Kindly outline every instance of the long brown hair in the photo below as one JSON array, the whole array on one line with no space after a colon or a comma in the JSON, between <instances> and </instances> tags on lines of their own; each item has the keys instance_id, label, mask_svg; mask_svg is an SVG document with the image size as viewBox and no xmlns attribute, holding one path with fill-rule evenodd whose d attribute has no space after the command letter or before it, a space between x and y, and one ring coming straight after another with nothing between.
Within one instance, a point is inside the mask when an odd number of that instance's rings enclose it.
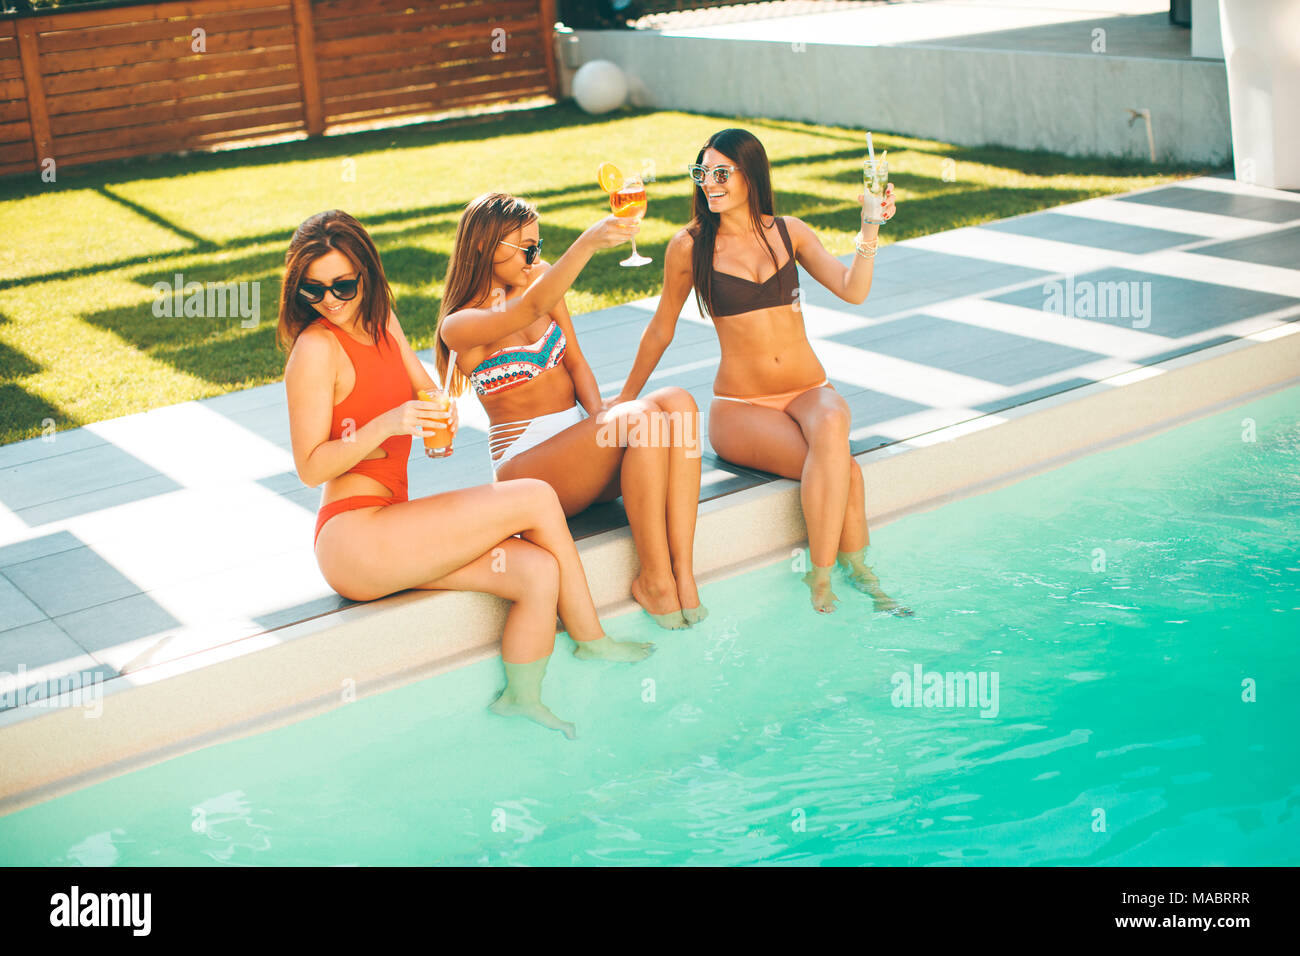
<instances>
[{"instance_id":1,"label":"long brown hair","mask_svg":"<svg viewBox=\"0 0 1300 956\"><path fill-rule=\"evenodd\" d=\"M751 132L739 128L728 128L713 134L699 151L695 163L699 165L703 163L705 153L710 147L729 158L746 178L748 189L748 206L752 227L766 248L774 267L778 267L776 254L767 239L761 223L761 216L775 217L769 160L763 145ZM709 209L706 193L709 183L707 177L704 185L696 185L693 195L693 218L687 229L693 240L692 273L697 302L703 314L713 316L712 281L714 252L720 216Z\"/></svg>"},{"instance_id":2,"label":"long brown hair","mask_svg":"<svg viewBox=\"0 0 1300 956\"><path fill-rule=\"evenodd\" d=\"M528 202L500 192L491 192L479 196L468 204L459 221L435 330L435 355L439 381L445 377L449 359L449 348L440 335L442 321L445 317L482 299L490 285L496 247L508 235L539 218L536 208ZM456 368L453 373L449 389L454 396L463 394L469 384L468 378Z\"/></svg>"},{"instance_id":3,"label":"long brown hair","mask_svg":"<svg viewBox=\"0 0 1300 956\"><path fill-rule=\"evenodd\" d=\"M277 340L282 350L289 353L300 333L321 316L313 306L296 293L312 261L332 250L340 251L351 261L361 280L360 294L359 324L377 346L387 338L386 328L390 312L394 311L395 301L374 243L361 223L352 216L340 210L330 210L315 214L300 224L291 238L285 261L285 270L280 295Z\"/></svg>"}]
</instances>

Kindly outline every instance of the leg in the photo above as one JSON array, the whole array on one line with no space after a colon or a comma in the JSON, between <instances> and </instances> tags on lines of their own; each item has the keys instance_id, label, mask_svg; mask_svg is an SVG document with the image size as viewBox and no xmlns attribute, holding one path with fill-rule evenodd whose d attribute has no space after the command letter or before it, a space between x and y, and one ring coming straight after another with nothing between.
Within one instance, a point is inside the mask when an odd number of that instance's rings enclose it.
<instances>
[{"instance_id":1,"label":"leg","mask_svg":"<svg viewBox=\"0 0 1300 956\"><path fill-rule=\"evenodd\" d=\"M693 571L693 551L700 490L701 460L699 410L691 395L682 388L670 387L651 392L646 398L659 404L670 427L666 526L668 549L679 602L687 622L693 624L704 619L709 611L701 605Z\"/></svg>"},{"instance_id":2,"label":"leg","mask_svg":"<svg viewBox=\"0 0 1300 956\"><path fill-rule=\"evenodd\" d=\"M362 509L337 516L322 529L317 545L317 557L327 582L343 596L356 600L370 600L436 580L468 564L516 533L552 554L560 567L558 610L571 636L578 641L598 641L605 637L594 608L581 561L553 489L543 482L524 479L453 491L375 509Z\"/></svg>"},{"instance_id":3,"label":"leg","mask_svg":"<svg viewBox=\"0 0 1300 956\"><path fill-rule=\"evenodd\" d=\"M574 725L557 717L541 700L541 685L554 642L555 609L559 590L559 567L554 557L539 546L512 536L466 566L420 586L424 589L473 590L493 594L512 602L502 638L502 657L508 685L489 708L502 716L522 716L549 728L559 730L571 739L576 735Z\"/></svg>"},{"instance_id":4,"label":"leg","mask_svg":"<svg viewBox=\"0 0 1300 956\"><path fill-rule=\"evenodd\" d=\"M876 611L890 611L899 616L911 616L912 610L900 604L884 592L875 573L866 563L865 552L870 543L866 517L864 483L860 466L850 457L850 487L844 527L840 540L837 562L844 570L853 586L872 597Z\"/></svg>"},{"instance_id":5,"label":"leg","mask_svg":"<svg viewBox=\"0 0 1300 956\"><path fill-rule=\"evenodd\" d=\"M812 457L808 440L798 422L787 413L766 407L715 399L710 412L710 441L717 454L725 460L802 481ZM814 608L823 614L832 611L838 598L831 592L830 571L834 561L833 551L822 567L817 566L818 551L813 549L814 539L824 549L827 532L814 528L814 522L822 520L816 508L810 509L806 487L801 484L801 496L814 567L803 580L809 585ZM842 513L829 533L838 538L844 522ZM822 387L811 392L832 391ZM830 548L834 548L837 542L831 539Z\"/></svg>"},{"instance_id":6,"label":"leg","mask_svg":"<svg viewBox=\"0 0 1300 956\"><path fill-rule=\"evenodd\" d=\"M660 410L654 402L643 399L620 404L609 410L599 425L594 418L586 419L505 463L497 472L498 479L526 476L543 480L554 486L567 515L577 514L602 497L611 500L621 492L642 569L632 586L632 595L660 626L671 628L685 627L673 578L665 519L668 478L668 448L653 439L660 427Z\"/></svg>"}]
</instances>

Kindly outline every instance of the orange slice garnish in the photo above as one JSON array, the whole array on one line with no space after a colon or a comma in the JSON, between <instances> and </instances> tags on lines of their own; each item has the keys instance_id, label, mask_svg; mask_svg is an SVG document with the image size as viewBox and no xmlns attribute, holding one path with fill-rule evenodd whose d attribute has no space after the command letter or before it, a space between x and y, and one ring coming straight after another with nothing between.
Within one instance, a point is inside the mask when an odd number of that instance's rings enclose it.
<instances>
[{"instance_id":1,"label":"orange slice garnish","mask_svg":"<svg viewBox=\"0 0 1300 956\"><path fill-rule=\"evenodd\" d=\"M617 166L610 162L602 162L598 168L597 175L597 180L601 188L607 193L613 192L623 185L624 178Z\"/></svg>"}]
</instances>

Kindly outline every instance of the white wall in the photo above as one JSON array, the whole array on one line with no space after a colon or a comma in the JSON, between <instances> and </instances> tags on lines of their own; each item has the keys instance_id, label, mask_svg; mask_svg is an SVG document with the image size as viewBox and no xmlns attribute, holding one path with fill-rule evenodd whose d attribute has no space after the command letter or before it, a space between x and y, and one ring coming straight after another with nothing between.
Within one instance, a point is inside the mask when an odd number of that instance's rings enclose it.
<instances>
[{"instance_id":1,"label":"white wall","mask_svg":"<svg viewBox=\"0 0 1300 956\"><path fill-rule=\"evenodd\" d=\"M802 50L784 42L665 36L647 31L577 31L579 62L608 58L628 72L634 105L698 112L797 120L915 135L963 145L993 144L1079 155L1148 156L1145 125L1140 119L1130 127L1128 108L1150 108L1158 160L1219 165L1228 161L1231 151L1226 72L1223 62L920 46L803 45Z\"/></svg>"}]
</instances>

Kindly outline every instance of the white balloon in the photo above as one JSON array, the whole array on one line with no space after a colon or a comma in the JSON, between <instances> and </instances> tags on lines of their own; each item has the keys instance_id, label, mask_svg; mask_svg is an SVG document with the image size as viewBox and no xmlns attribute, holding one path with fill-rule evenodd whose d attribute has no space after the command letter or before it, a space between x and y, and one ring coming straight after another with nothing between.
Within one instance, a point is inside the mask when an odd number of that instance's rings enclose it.
<instances>
[{"instance_id":1,"label":"white balloon","mask_svg":"<svg viewBox=\"0 0 1300 956\"><path fill-rule=\"evenodd\" d=\"M594 60L583 65L573 76L572 90L575 100L585 112L595 115L606 113L618 108L625 102L628 92L628 86L625 74L617 64L606 60Z\"/></svg>"}]
</instances>

